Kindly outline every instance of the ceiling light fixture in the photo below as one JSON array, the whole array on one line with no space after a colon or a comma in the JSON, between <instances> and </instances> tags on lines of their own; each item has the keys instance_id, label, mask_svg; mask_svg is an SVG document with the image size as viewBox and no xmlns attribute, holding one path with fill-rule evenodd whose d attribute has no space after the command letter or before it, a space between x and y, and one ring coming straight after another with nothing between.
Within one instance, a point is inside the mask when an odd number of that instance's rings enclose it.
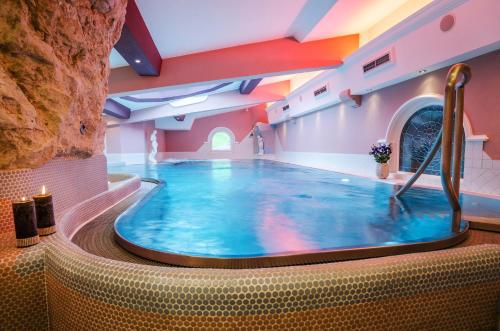
<instances>
[{"instance_id":1,"label":"ceiling light fixture","mask_svg":"<svg viewBox=\"0 0 500 331\"><path fill-rule=\"evenodd\" d=\"M418 74L423 74L427 72L427 70L423 69L421 70L420 71L419 69Z\"/></svg>"},{"instance_id":2,"label":"ceiling light fixture","mask_svg":"<svg viewBox=\"0 0 500 331\"><path fill-rule=\"evenodd\" d=\"M134 62L138 64L142 63L141 62L141 60L139 59L135 59Z\"/></svg>"}]
</instances>

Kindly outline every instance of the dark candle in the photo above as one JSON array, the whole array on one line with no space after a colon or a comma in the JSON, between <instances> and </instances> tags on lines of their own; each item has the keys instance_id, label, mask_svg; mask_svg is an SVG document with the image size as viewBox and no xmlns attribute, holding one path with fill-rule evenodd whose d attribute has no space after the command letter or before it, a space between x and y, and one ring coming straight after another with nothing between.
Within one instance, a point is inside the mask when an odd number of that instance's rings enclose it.
<instances>
[{"instance_id":1,"label":"dark candle","mask_svg":"<svg viewBox=\"0 0 500 331\"><path fill-rule=\"evenodd\" d=\"M33 200L27 200L23 198L22 200L12 202L15 227L16 239L16 243L17 247L25 247L37 244L40 240L37 231L34 203Z\"/></svg>"},{"instance_id":2,"label":"dark candle","mask_svg":"<svg viewBox=\"0 0 500 331\"><path fill-rule=\"evenodd\" d=\"M49 235L56 232L55 220L52 199L52 195L45 192L45 185L42 189L42 194L33 196L35 205L38 233L42 236Z\"/></svg>"}]
</instances>

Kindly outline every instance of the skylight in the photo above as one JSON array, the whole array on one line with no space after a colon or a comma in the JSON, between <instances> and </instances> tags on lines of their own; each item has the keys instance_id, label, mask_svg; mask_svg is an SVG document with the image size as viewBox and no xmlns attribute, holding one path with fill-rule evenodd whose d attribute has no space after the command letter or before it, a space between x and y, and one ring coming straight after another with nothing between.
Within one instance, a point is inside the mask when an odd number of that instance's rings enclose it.
<instances>
[{"instance_id":1,"label":"skylight","mask_svg":"<svg viewBox=\"0 0 500 331\"><path fill-rule=\"evenodd\" d=\"M207 100L208 99L208 95L198 95L200 96L195 96L169 101L169 104L174 107L181 107L194 104L203 102Z\"/></svg>"}]
</instances>

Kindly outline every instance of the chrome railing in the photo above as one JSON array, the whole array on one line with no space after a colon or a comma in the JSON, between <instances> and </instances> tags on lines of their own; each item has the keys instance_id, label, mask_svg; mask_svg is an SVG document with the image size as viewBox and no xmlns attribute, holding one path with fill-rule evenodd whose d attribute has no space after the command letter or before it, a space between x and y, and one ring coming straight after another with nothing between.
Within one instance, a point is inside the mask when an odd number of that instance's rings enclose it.
<instances>
[{"instance_id":1,"label":"chrome railing","mask_svg":"<svg viewBox=\"0 0 500 331\"><path fill-rule=\"evenodd\" d=\"M440 147L442 151L441 156L441 181L444 192L452 210L452 227L454 231L460 231L461 215L461 207L459 199L460 187L460 179L462 160L462 149L464 109L464 86L470 81L471 75L471 71L468 65L461 63L452 66L447 75L446 81L442 128L434 144L425 159L416 172L400 190L394 196L399 197L407 191L416 181L425 170L436 154Z\"/></svg>"}]
</instances>

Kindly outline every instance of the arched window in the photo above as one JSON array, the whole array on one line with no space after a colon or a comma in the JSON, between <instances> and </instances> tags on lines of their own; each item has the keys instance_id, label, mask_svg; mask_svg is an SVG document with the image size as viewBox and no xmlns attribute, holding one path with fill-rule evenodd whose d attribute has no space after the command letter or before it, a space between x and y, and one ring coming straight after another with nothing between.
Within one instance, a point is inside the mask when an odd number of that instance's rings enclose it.
<instances>
[{"instance_id":1,"label":"arched window","mask_svg":"<svg viewBox=\"0 0 500 331\"><path fill-rule=\"evenodd\" d=\"M224 130L221 130L214 133L213 134L211 138L211 149L214 151L230 151L232 147L232 138L230 134Z\"/></svg>"},{"instance_id":2,"label":"arched window","mask_svg":"<svg viewBox=\"0 0 500 331\"><path fill-rule=\"evenodd\" d=\"M420 165L425 159L428 154L438 135L442 126L443 107L439 105L434 106L428 106L419 110L410 117L404 126L401 133L399 151L399 170L409 172L416 172ZM440 167L441 151L438 152L426 169L424 173L434 175L440 175ZM464 155L465 143L465 136L463 142L463 150L462 155ZM461 177L463 177L463 157L462 160L462 170Z\"/></svg>"}]
</instances>

